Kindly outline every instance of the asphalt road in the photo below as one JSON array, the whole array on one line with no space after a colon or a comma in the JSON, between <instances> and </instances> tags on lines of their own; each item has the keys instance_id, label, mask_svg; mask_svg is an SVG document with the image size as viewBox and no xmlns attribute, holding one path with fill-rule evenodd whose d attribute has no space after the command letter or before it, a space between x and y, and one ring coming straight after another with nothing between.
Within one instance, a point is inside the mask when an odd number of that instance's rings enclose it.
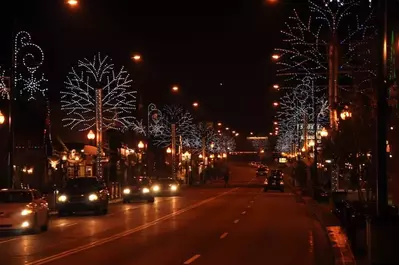
<instances>
[{"instance_id":1,"label":"asphalt road","mask_svg":"<svg viewBox=\"0 0 399 265\"><path fill-rule=\"evenodd\" d=\"M30 265L48 264L55 265L86 264L107 265L111 264L126 265L134 264L138 265L217 264L223 265L262 264L291 264L295 265L332 264L332 255L327 238L319 224L310 214L305 205L296 201L294 196L288 191L263 193L259 185L261 181L253 180L255 170L246 166L237 166L232 168L232 187L224 188L218 183L185 190L180 197L167 197L157 198L154 204L139 203L111 205L109 214L105 216L76 216L52 219L49 231L38 235L6 236L0 237L0 264L15 265L19 264Z\"/></svg>"}]
</instances>

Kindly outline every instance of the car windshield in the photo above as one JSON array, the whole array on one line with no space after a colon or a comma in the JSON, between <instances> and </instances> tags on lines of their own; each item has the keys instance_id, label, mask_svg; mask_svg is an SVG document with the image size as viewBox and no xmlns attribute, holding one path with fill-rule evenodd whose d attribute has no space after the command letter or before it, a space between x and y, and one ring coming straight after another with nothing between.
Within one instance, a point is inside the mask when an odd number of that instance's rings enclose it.
<instances>
[{"instance_id":1,"label":"car windshield","mask_svg":"<svg viewBox=\"0 0 399 265\"><path fill-rule=\"evenodd\" d=\"M157 182L163 184L176 184L176 181L173 179L158 179Z\"/></svg>"},{"instance_id":2,"label":"car windshield","mask_svg":"<svg viewBox=\"0 0 399 265\"><path fill-rule=\"evenodd\" d=\"M0 193L0 203L27 203L32 202L32 195L30 191L3 191L1 192Z\"/></svg>"},{"instance_id":3,"label":"car windshield","mask_svg":"<svg viewBox=\"0 0 399 265\"><path fill-rule=\"evenodd\" d=\"M81 189L94 188L98 188L100 185L97 179L95 178L77 178L75 179L71 179L67 181L66 188L69 189Z\"/></svg>"}]
</instances>

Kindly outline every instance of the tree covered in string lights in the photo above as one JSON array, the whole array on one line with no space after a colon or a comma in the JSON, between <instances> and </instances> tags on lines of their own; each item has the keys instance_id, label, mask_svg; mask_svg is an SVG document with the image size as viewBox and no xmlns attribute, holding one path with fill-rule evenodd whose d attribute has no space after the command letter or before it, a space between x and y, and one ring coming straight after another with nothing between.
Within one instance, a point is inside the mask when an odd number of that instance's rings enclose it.
<instances>
[{"instance_id":1,"label":"tree covered in string lights","mask_svg":"<svg viewBox=\"0 0 399 265\"><path fill-rule=\"evenodd\" d=\"M337 57L338 79L338 91L349 91L353 93L363 92L371 88L371 82L375 75L370 50L371 42L376 34L375 29L372 24L373 12L367 2L360 0L308 0L310 15L306 20L295 10L286 25L286 29L282 31L285 47L276 50L280 57L277 63L279 67L277 75L283 78L281 85L283 95L280 101L280 110L278 114L280 131L277 146L280 151L286 152L292 150L292 144L302 145L303 135L300 128L307 124L313 124L315 114L318 119L318 124L326 125L328 121L328 103L327 99L328 77L332 66L329 62L329 49L333 44L340 49Z\"/></svg>"},{"instance_id":2,"label":"tree covered in string lights","mask_svg":"<svg viewBox=\"0 0 399 265\"><path fill-rule=\"evenodd\" d=\"M197 139L195 134L196 130L191 114L186 110L179 106L174 105L170 106L166 104L161 111L157 115L157 122L149 124L148 130L150 135L149 135L152 139L152 143L156 146L163 148L171 146L172 134L172 124L175 124L176 145L178 145L181 138L182 146L189 149L194 149L198 146Z\"/></svg>"},{"instance_id":3,"label":"tree covered in string lights","mask_svg":"<svg viewBox=\"0 0 399 265\"><path fill-rule=\"evenodd\" d=\"M127 72L123 67L117 70L111 60L108 56L102 57L99 52L92 60L87 59L79 60L77 66L73 68L67 76L65 83L65 89L61 91L61 108L65 114L65 118L63 118L64 126L81 131L86 131L95 128L96 118L96 89L102 89L102 111L103 123L102 125L105 130L110 129L123 130L136 129L138 125L133 113L136 108L136 92L131 86L132 81Z\"/></svg>"},{"instance_id":4,"label":"tree covered in string lights","mask_svg":"<svg viewBox=\"0 0 399 265\"><path fill-rule=\"evenodd\" d=\"M267 147L268 143L268 139L253 139L252 138L251 143L253 147L256 151L265 150Z\"/></svg>"},{"instance_id":5,"label":"tree covered in string lights","mask_svg":"<svg viewBox=\"0 0 399 265\"><path fill-rule=\"evenodd\" d=\"M234 137L229 135L219 134L218 134L212 146L210 150L213 153L226 153L234 151L236 147L236 143Z\"/></svg>"},{"instance_id":6,"label":"tree covered in string lights","mask_svg":"<svg viewBox=\"0 0 399 265\"><path fill-rule=\"evenodd\" d=\"M192 142L194 145L193 151L196 152L201 152L205 146L205 152L212 152L215 147L215 143L216 143L219 136L211 124L208 124L204 122L200 122L202 123L198 123L195 127L194 137Z\"/></svg>"},{"instance_id":7,"label":"tree covered in string lights","mask_svg":"<svg viewBox=\"0 0 399 265\"><path fill-rule=\"evenodd\" d=\"M0 68L0 98L3 99L8 99L9 97L9 89L7 85L6 86L5 75L5 70L1 69L1 66Z\"/></svg>"}]
</instances>

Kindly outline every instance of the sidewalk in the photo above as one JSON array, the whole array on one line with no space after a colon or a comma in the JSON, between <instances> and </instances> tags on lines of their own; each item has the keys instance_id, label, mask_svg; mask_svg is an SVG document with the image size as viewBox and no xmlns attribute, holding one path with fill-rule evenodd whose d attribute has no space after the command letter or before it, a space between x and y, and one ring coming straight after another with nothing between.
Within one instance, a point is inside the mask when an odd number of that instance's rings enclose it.
<instances>
[{"instance_id":1,"label":"sidewalk","mask_svg":"<svg viewBox=\"0 0 399 265\"><path fill-rule=\"evenodd\" d=\"M344 231L341 227L340 221L337 218L332 212L332 208L330 204L326 203L319 203L311 197L302 194L302 190L298 187L294 187L290 184L288 184L299 201L305 204L308 208L312 214L320 223L325 229L326 234L331 244L332 249L334 256L335 264L339 265L343 264L348 265L356 265L357 263L352 251L350 245L349 241Z\"/></svg>"}]
</instances>

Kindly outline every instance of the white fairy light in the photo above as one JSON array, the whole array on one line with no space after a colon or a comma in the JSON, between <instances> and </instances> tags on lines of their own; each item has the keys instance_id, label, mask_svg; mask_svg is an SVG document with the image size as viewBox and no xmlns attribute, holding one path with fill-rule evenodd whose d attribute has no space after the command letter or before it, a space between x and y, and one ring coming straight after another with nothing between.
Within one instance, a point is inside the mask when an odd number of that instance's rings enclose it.
<instances>
[{"instance_id":1,"label":"white fairy light","mask_svg":"<svg viewBox=\"0 0 399 265\"><path fill-rule=\"evenodd\" d=\"M9 99L9 88L6 84L5 79L5 71L0 68L0 97L3 99Z\"/></svg>"},{"instance_id":2,"label":"white fairy light","mask_svg":"<svg viewBox=\"0 0 399 265\"><path fill-rule=\"evenodd\" d=\"M19 90L20 95L24 96L26 93L29 101L36 99L36 95L38 94L44 97L48 89L44 86L48 80L45 78L43 73L39 73L39 69L42 65L44 61L44 52L39 46L31 42L31 35L25 31L21 31L16 34L14 42L14 80L13 80L15 88Z\"/></svg>"},{"instance_id":3,"label":"white fairy light","mask_svg":"<svg viewBox=\"0 0 399 265\"><path fill-rule=\"evenodd\" d=\"M148 126L148 130L151 137L154 145L163 148L167 147L171 145L172 134L171 125L175 124L177 138L182 138L183 147L191 148L195 147L193 141L195 138L195 126L193 123L193 119L190 113L182 108L178 106L171 106L165 105L161 113L159 110L155 115L158 117L151 117L158 122L150 122Z\"/></svg>"},{"instance_id":4,"label":"white fairy light","mask_svg":"<svg viewBox=\"0 0 399 265\"><path fill-rule=\"evenodd\" d=\"M266 148L268 144L268 140L266 139L252 139L251 142L252 145L255 150L257 151L266 149Z\"/></svg>"},{"instance_id":5,"label":"white fairy light","mask_svg":"<svg viewBox=\"0 0 399 265\"><path fill-rule=\"evenodd\" d=\"M132 81L126 70L122 67L116 72L115 67L110 58L106 55L103 59L99 52L92 61L85 59L78 62L77 68L72 68L65 82L65 88L61 93L61 109L65 112L66 116L63 120L64 126L81 131L86 131L95 128L96 114L96 89L102 89L102 110L103 130L116 129L121 131L139 128L139 124L133 114L136 108L136 92L131 86Z\"/></svg>"}]
</instances>

